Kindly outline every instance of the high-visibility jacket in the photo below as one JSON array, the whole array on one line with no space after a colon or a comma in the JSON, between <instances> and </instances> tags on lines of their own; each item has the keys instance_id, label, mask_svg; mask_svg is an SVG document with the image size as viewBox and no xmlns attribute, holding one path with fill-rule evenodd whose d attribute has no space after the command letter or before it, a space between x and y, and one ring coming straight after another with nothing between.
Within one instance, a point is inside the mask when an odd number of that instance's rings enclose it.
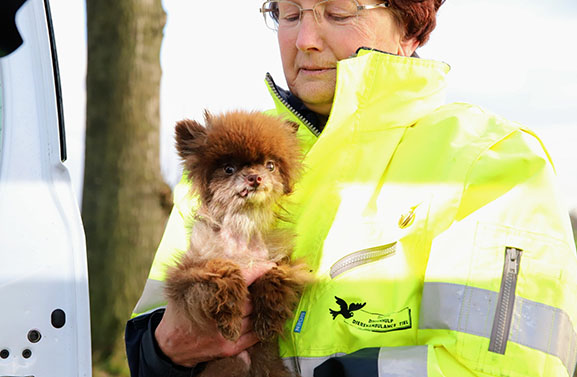
<instances>
[{"instance_id":1,"label":"high-visibility jacket","mask_svg":"<svg viewBox=\"0 0 577 377\"><path fill-rule=\"evenodd\" d=\"M469 104L443 105L447 64L360 49L356 57L339 62L335 95L331 114L322 133L290 104L283 92L267 77L276 113L300 125L298 134L305 154L305 172L288 204L297 235L295 257L304 257L315 275L315 283L305 290L292 321L287 322L285 337L280 340L281 355L289 366L304 376L505 376L572 376L577 360L577 258L569 218L555 186L555 175L550 158L538 137L522 127ZM143 296L135 310L136 314L160 305L164 269L176 250L186 250L186 219L195 204L190 202L185 181L175 189L176 205L158 252Z\"/></svg>"}]
</instances>

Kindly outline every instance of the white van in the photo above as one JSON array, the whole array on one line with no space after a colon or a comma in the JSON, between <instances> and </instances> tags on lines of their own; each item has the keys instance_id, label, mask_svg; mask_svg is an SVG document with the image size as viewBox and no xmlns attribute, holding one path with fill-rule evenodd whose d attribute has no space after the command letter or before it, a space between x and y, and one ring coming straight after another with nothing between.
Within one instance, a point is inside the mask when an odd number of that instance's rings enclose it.
<instances>
[{"instance_id":1,"label":"white van","mask_svg":"<svg viewBox=\"0 0 577 377\"><path fill-rule=\"evenodd\" d=\"M58 68L48 0L0 0L0 377L71 377L91 376L89 305L85 239L79 211L67 169L63 164L66 158L64 123Z\"/></svg>"}]
</instances>

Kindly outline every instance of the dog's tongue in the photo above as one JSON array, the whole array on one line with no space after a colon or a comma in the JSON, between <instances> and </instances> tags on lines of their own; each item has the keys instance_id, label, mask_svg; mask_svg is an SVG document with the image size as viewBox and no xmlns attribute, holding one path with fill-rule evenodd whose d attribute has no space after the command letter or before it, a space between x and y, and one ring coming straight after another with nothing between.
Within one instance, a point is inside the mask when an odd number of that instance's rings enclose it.
<instances>
[{"instance_id":1,"label":"dog's tongue","mask_svg":"<svg viewBox=\"0 0 577 377\"><path fill-rule=\"evenodd\" d=\"M248 188L245 188L239 193L241 197L245 197L247 196L249 191Z\"/></svg>"}]
</instances>

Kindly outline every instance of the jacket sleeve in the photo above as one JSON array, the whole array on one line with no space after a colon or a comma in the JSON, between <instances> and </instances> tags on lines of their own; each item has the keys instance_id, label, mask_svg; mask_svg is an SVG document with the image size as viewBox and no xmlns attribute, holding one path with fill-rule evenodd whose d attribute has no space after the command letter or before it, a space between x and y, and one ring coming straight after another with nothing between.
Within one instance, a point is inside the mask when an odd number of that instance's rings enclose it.
<instances>
[{"instance_id":1,"label":"jacket sleeve","mask_svg":"<svg viewBox=\"0 0 577 377\"><path fill-rule=\"evenodd\" d=\"M164 286L165 273L167 266L173 265L176 261L178 256L187 249L190 235L189 233L193 220L193 216L198 205L197 198L190 195L190 185L185 174L180 182L174 189L174 205L169 217L163 236L154 257L150 271L141 296L134 309L132 317L134 317L166 305L166 301L163 294Z\"/></svg>"},{"instance_id":2,"label":"jacket sleeve","mask_svg":"<svg viewBox=\"0 0 577 377\"><path fill-rule=\"evenodd\" d=\"M516 130L491 145L476 157L468 173L451 225L432 234L429 259L425 275L420 312L417 345L412 347L387 347L363 350L344 356L330 358L314 370L314 377L427 376L462 377L467 376L573 376L577 362L577 257L568 214L555 182L556 178L549 156L537 137L526 131ZM506 260L509 249L518 250L520 258L513 264ZM512 270L515 280L506 278Z\"/></svg>"},{"instance_id":3,"label":"jacket sleeve","mask_svg":"<svg viewBox=\"0 0 577 377\"><path fill-rule=\"evenodd\" d=\"M125 334L125 340L127 357L131 374L132 377L164 377L168 376L177 377L192 377L198 374L202 367L202 365L192 368L187 368L179 366L171 362L162 352L158 346L154 336L154 332L163 316L164 309L158 309L156 311L133 318L127 324Z\"/></svg>"},{"instance_id":4,"label":"jacket sleeve","mask_svg":"<svg viewBox=\"0 0 577 377\"><path fill-rule=\"evenodd\" d=\"M434 348L428 355L437 361L437 365L429 364L429 374L452 376L478 375L483 376L573 376L577 359L577 257L568 212L556 184L555 172L550 157L538 137L528 131L516 129L490 145L475 159L468 173L459 205L450 228L434 235L425 276L419 322L419 343ZM466 371L455 373L460 367Z\"/></svg>"},{"instance_id":5,"label":"jacket sleeve","mask_svg":"<svg viewBox=\"0 0 577 377\"><path fill-rule=\"evenodd\" d=\"M163 307L166 303L163 293L164 277L166 266L173 262L176 255L180 252L186 250L188 239L189 220L196 209L196 199L190 196L190 186L185 173L180 183L174 189L174 200L175 204L168 220L164 234L157 251L147 280L142 294L133 312L133 318L128 321L125 330L125 342L128 361L132 377L139 377L194 376L200 367L192 369L179 366L173 363L160 351L154 335L155 330L162 318L164 311Z\"/></svg>"}]
</instances>

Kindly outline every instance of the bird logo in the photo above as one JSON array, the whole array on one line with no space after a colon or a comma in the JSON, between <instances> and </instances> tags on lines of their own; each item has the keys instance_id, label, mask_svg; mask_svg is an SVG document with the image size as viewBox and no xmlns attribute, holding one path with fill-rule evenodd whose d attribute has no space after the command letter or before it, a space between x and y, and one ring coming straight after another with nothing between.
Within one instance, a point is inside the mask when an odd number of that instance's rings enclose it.
<instances>
[{"instance_id":1,"label":"bird logo","mask_svg":"<svg viewBox=\"0 0 577 377\"><path fill-rule=\"evenodd\" d=\"M330 313L333 317L333 321L340 314L346 319L350 318L354 316L353 312L359 310L365 306L366 302L361 304L359 303L351 303L349 306L346 301L336 296L335 295L336 302L340 307L340 311L336 311L329 308Z\"/></svg>"}]
</instances>

